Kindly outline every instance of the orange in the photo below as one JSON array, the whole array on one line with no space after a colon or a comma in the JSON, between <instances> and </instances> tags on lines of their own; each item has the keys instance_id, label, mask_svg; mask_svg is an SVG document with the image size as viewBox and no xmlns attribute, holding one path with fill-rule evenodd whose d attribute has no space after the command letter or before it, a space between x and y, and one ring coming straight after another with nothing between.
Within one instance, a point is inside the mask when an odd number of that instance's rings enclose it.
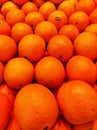
<instances>
[{"instance_id":1,"label":"orange","mask_svg":"<svg viewBox=\"0 0 97 130\"><path fill-rule=\"evenodd\" d=\"M27 14L33 11L38 11L38 7L32 2L29 1L29 2L24 3L21 8L25 14Z\"/></svg>"},{"instance_id":2,"label":"orange","mask_svg":"<svg viewBox=\"0 0 97 130\"><path fill-rule=\"evenodd\" d=\"M19 89L23 87L23 86L28 84L31 83L34 77L34 69L33 64L26 59L24 58L23 58L18 57L14 58L8 61L5 67L4 72L4 79L8 86L12 88Z\"/></svg>"},{"instance_id":3,"label":"orange","mask_svg":"<svg viewBox=\"0 0 97 130\"><path fill-rule=\"evenodd\" d=\"M45 0L32 0L33 3L35 3L35 5L39 7L45 2L47 1Z\"/></svg>"},{"instance_id":4,"label":"orange","mask_svg":"<svg viewBox=\"0 0 97 130\"><path fill-rule=\"evenodd\" d=\"M65 0L49 0L52 2L56 5L57 5L64 1Z\"/></svg>"},{"instance_id":5,"label":"orange","mask_svg":"<svg viewBox=\"0 0 97 130\"><path fill-rule=\"evenodd\" d=\"M17 50L17 46L15 41L10 37L6 35L0 35L0 61L5 62L6 62L16 56Z\"/></svg>"},{"instance_id":6,"label":"orange","mask_svg":"<svg viewBox=\"0 0 97 130\"><path fill-rule=\"evenodd\" d=\"M92 60L87 57L81 55L78 55L74 56L68 60L68 61L66 65L66 70L67 76L69 80L74 80L78 79L79 80L83 80L91 84L94 84L97 78L97 68L95 64Z\"/></svg>"},{"instance_id":7,"label":"orange","mask_svg":"<svg viewBox=\"0 0 97 130\"><path fill-rule=\"evenodd\" d=\"M52 128L51 130L72 130L70 125L65 119L64 120L62 116L59 116L56 122Z\"/></svg>"},{"instance_id":8,"label":"orange","mask_svg":"<svg viewBox=\"0 0 97 130\"><path fill-rule=\"evenodd\" d=\"M89 17L85 12L81 11L77 11L72 14L71 15L69 18L69 24L72 24L76 26L79 30L81 33L89 24Z\"/></svg>"},{"instance_id":9,"label":"orange","mask_svg":"<svg viewBox=\"0 0 97 130\"><path fill-rule=\"evenodd\" d=\"M0 36L2 34L6 35L10 35L11 33L11 29L8 23L4 20L1 20L0 18Z\"/></svg>"},{"instance_id":10,"label":"orange","mask_svg":"<svg viewBox=\"0 0 97 130\"><path fill-rule=\"evenodd\" d=\"M78 10L83 11L89 15L96 7L96 4L94 0L79 0L77 3L75 9L76 7L76 11L80 11Z\"/></svg>"},{"instance_id":11,"label":"orange","mask_svg":"<svg viewBox=\"0 0 97 130\"><path fill-rule=\"evenodd\" d=\"M35 30L35 34L41 36L47 43L53 36L57 35L58 32L56 26L52 23L48 21L44 21L40 22L36 27Z\"/></svg>"},{"instance_id":12,"label":"orange","mask_svg":"<svg viewBox=\"0 0 97 130\"><path fill-rule=\"evenodd\" d=\"M55 10L57 11L53 11L48 17L48 21L49 21L55 25L58 30L64 25L67 24L67 16L66 15L63 11L59 10Z\"/></svg>"},{"instance_id":13,"label":"orange","mask_svg":"<svg viewBox=\"0 0 97 130\"><path fill-rule=\"evenodd\" d=\"M10 9L7 14L6 16L6 20L11 27L15 24L19 22L24 22L25 20L25 16L24 12L20 9L15 8L17 9L13 8L15 9Z\"/></svg>"},{"instance_id":14,"label":"orange","mask_svg":"<svg viewBox=\"0 0 97 130\"><path fill-rule=\"evenodd\" d=\"M84 33L80 33L76 38L74 42L74 50L75 54L86 56L92 60L95 60L97 57L97 37L94 33L90 32L82 32Z\"/></svg>"},{"instance_id":15,"label":"orange","mask_svg":"<svg viewBox=\"0 0 97 130\"><path fill-rule=\"evenodd\" d=\"M57 119L58 115L58 107L57 102L55 97L49 89L42 85L37 83L35 84L29 84L23 87L18 93L15 100L14 109L15 116L20 125L20 127L24 130L50 130L52 126L53 126Z\"/></svg>"},{"instance_id":16,"label":"orange","mask_svg":"<svg viewBox=\"0 0 97 130\"><path fill-rule=\"evenodd\" d=\"M74 41L75 39L80 33L78 28L72 24L68 24L63 26L62 26L59 31L60 36L61 35L64 35L68 37L70 40Z\"/></svg>"},{"instance_id":17,"label":"orange","mask_svg":"<svg viewBox=\"0 0 97 130\"><path fill-rule=\"evenodd\" d=\"M22 5L30 0L11 0L18 5Z\"/></svg>"},{"instance_id":18,"label":"orange","mask_svg":"<svg viewBox=\"0 0 97 130\"><path fill-rule=\"evenodd\" d=\"M73 56L73 44L70 40L70 39L63 35L57 35L50 39L49 43L48 41L47 49L48 55L50 55L57 58L63 62L67 61L69 58Z\"/></svg>"},{"instance_id":19,"label":"orange","mask_svg":"<svg viewBox=\"0 0 97 130\"><path fill-rule=\"evenodd\" d=\"M76 5L79 0L68 0L66 1L70 1L75 7Z\"/></svg>"},{"instance_id":20,"label":"orange","mask_svg":"<svg viewBox=\"0 0 97 130\"><path fill-rule=\"evenodd\" d=\"M96 8L90 13L89 17L90 21L90 24L97 23L97 8Z\"/></svg>"},{"instance_id":21,"label":"orange","mask_svg":"<svg viewBox=\"0 0 97 130\"><path fill-rule=\"evenodd\" d=\"M7 125L8 122L10 118L10 113L11 115L10 111L11 112L10 108L10 104L9 100L7 96L1 93L0 94L0 130L4 130Z\"/></svg>"},{"instance_id":22,"label":"orange","mask_svg":"<svg viewBox=\"0 0 97 130\"><path fill-rule=\"evenodd\" d=\"M95 0L95 1L97 5L97 0Z\"/></svg>"},{"instance_id":23,"label":"orange","mask_svg":"<svg viewBox=\"0 0 97 130\"><path fill-rule=\"evenodd\" d=\"M44 17L43 16L40 12L33 11L29 13L28 13L25 18L25 23L26 23L31 26L34 31L35 28L38 24L39 23L43 21L44 21Z\"/></svg>"},{"instance_id":24,"label":"orange","mask_svg":"<svg viewBox=\"0 0 97 130\"><path fill-rule=\"evenodd\" d=\"M29 34L33 33L32 29L28 24L24 23L20 23L22 22L18 23L17 23L14 25L13 26L11 30L11 37L17 42L15 43L19 43L19 42L22 38L24 36L28 34Z\"/></svg>"},{"instance_id":25,"label":"orange","mask_svg":"<svg viewBox=\"0 0 97 130\"><path fill-rule=\"evenodd\" d=\"M2 62L0 62L0 85L3 81L3 78L4 74L3 76L4 70L4 66Z\"/></svg>"},{"instance_id":26,"label":"orange","mask_svg":"<svg viewBox=\"0 0 97 130\"><path fill-rule=\"evenodd\" d=\"M10 9L17 8L19 7L14 3L12 1L8 1L4 3L1 7L1 12L3 16L6 16L7 13Z\"/></svg>"},{"instance_id":27,"label":"orange","mask_svg":"<svg viewBox=\"0 0 97 130\"><path fill-rule=\"evenodd\" d=\"M84 31L89 32L91 32L97 35L97 23L93 23L95 24L90 24L90 25L86 27Z\"/></svg>"},{"instance_id":28,"label":"orange","mask_svg":"<svg viewBox=\"0 0 97 130\"><path fill-rule=\"evenodd\" d=\"M9 124L7 126L6 130L21 130L21 129L18 122L17 121L14 115L14 112L12 110L11 114L11 118Z\"/></svg>"},{"instance_id":29,"label":"orange","mask_svg":"<svg viewBox=\"0 0 97 130\"><path fill-rule=\"evenodd\" d=\"M68 18L69 18L71 14L75 12L75 8L73 4L69 1L64 1L58 5L58 10L60 10L64 12Z\"/></svg>"},{"instance_id":30,"label":"orange","mask_svg":"<svg viewBox=\"0 0 97 130\"><path fill-rule=\"evenodd\" d=\"M96 120L94 121L93 121L86 123L78 125L74 125L73 128L73 130L97 130L97 120Z\"/></svg>"},{"instance_id":31,"label":"orange","mask_svg":"<svg viewBox=\"0 0 97 130\"><path fill-rule=\"evenodd\" d=\"M35 69L35 73L36 81L39 83L44 85L49 88L54 88L60 86L63 81L64 81L66 76L65 74L65 70L64 65L60 62L62 61L60 61L56 58L52 56L47 56L43 58L36 64Z\"/></svg>"},{"instance_id":32,"label":"orange","mask_svg":"<svg viewBox=\"0 0 97 130\"><path fill-rule=\"evenodd\" d=\"M14 102L15 96L15 95L14 91L10 88L9 87L6 83L2 83L0 86L0 93L1 93L5 94L8 98L10 102L11 109L13 109Z\"/></svg>"},{"instance_id":33,"label":"orange","mask_svg":"<svg viewBox=\"0 0 97 130\"><path fill-rule=\"evenodd\" d=\"M47 20L49 15L54 11L56 10L56 7L52 2L48 1L44 3L40 6L39 11L43 16L45 20Z\"/></svg>"},{"instance_id":34,"label":"orange","mask_svg":"<svg viewBox=\"0 0 97 130\"><path fill-rule=\"evenodd\" d=\"M9 0L0 0L0 6L1 6L6 2Z\"/></svg>"},{"instance_id":35,"label":"orange","mask_svg":"<svg viewBox=\"0 0 97 130\"><path fill-rule=\"evenodd\" d=\"M19 43L18 48L18 54L20 57L24 57L31 61L32 62L37 62L38 61L44 56L46 48L46 44L44 40L39 36L34 34L29 34L25 36L24 36Z\"/></svg>"},{"instance_id":36,"label":"orange","mask_svg":"<svg viewBox=\"0 0 97 130\"><path fill-rule=\"evenodd\" d=\"M4 20L5 18L4 17L0 12L0 20Z\"/></svg>"},{"instance_id":37,"label":"orange","mask_svg":"<svg viewBox=\"0 0 97 130\"><path fill-rule=\"evenodd\" d=\"M77 125L78 125L92 121L96 120L97 118L97 94L90 84L89 84L86 82L82 80L72 80L74 81L69 81L61 86L59 89L57 96L57 100L59 105L59 107L61 111L63 116L66 120L72 124Z\"/></svg>"}]
</instances>

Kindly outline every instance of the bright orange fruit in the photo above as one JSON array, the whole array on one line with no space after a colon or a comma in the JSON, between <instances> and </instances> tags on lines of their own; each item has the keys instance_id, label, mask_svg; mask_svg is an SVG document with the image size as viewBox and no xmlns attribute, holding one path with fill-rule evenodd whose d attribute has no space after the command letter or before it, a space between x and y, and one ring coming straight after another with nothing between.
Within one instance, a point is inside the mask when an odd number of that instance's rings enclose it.
<instances>
[{"instance_id":1,"label":"bright orange fruit","mask_svg":"<svg viewBox=\"0 0 97 130\"><path fill-rule=\"evenodd\" d=\"M73 56L73 44L71 40L67 37L63 35L57 35L55 36L49 40L47 47L47 51L48 55L58 58L60 61L64 62L68 60L69 58Z\"/></svg>"},{"instance_id":2,"label":"bright orange fruit","mask_svg":"<svg viewBox=\"0 0 97 130\"><path fill-rule=\"evenodd\" d=\"M19 43L18 48L18 54L21 58L22 57L26 58L32 62L36 62L40 60L44 55L46 50L46 43L45 43L44 39L37 35L33 34L29 34L25 36L24 36Z\"/></svg>"},{"instance_id":3,"label":"bright orange fruit","mask_svg":"<svg viewBox=\"0 0 97 130\"><path fill-rule=\"evenodd\" d=\"M35 30L35 34L40 36L47 42L54 36L58 34L58 32L56 26L52 23L48 21L44 21L40 22L36 27Z\"/></svg>"},{"instance_id":4,"label":"bright orange fruit","mask_svg":"<svg viewBox=\"0 0 97 130\"><path fill-rule=\"evenodd\" d=\"M11 112L10 103L8 97L2 93L0 93L0 130L4 130L6 127L10 118Z\"/></svg>"},{"instance_id":5,"label":"bright orange fruit","mask_svg":"<svg viewBox=\"0 0 97 130\"><path fill-rule=\"evenodd\" d=\"M67 76L69 80L74 80L78 79L79 80L83 80L91 84L94 84L97 78L97 69L96 65L92 60L85 56L80 55L76 55L74 56L68 60L67 64L66 65L66 70Z\"/></svg>"},{"instance_id":6,"label":"bright orange fruit","mask_svg":"<svg viewBox=\"0 0 97 130\"><path fill-rule=\"evenodd\" d=\"M97 43L96 45L97 41L97 37L94 33L90 32L83 32L79 34L74 41L74 50L75 54L80 55L86 56L92 60L95 60L97 57Z\"/></svg>"},{"instance_id":7,"label":"bright orange fruit","mask_svg":"<svg viewBox=\"0 0 97 130\"><path fill-rule=\"evenodd\" d=\"M8 86L12 88L19 89L23 87L23 86L28 84L31 83L34 77L34 67L32 63L26 59L25 58L17 57L15 58L14 58L8 61L5 67L4 72L4 79Z\"/></svg>"},{"instance_id":8,"label":"bright orange fruit","mask_svg":"<svg viewBox=\"0 0 97 130\"><path fill-rule=\"evenodd\" d=\"M58 105L56 99L50 90L44 86L40 84L34 83L36 84L29 84L23 87L18 93L15 100L14 109L15 116L20 126L23 130L50 130L52 126L53 126L57 119L58 115Z\"/></svg>"},{"instance_id":9,"label":"bright orange fruit","mask_svg":"<svg viewBox=\"0 0 97 130\"><path fill-rule=\"evenodd\" d=\"M11 59L16 56L17 50L17 46L15 41L10 37L6 35L0 35L0 61L5 62L7 62Z\"/></svg>"},{"instance_id":10,"label":"bright orange fruit","mask_svg":"<svg viewBox=\"0 0 97 130\"><path fill-rule=\"evenodd\" d=\"M86 82L82 80L75 80L71 81L67 81L69 82L63 84L59 89L58 91L57 98L60 110L61 110L62 114L67 121L75 125L79 125L85 123L96 120L97 118L97 94L95 90L93 89L91 85Z\"/></svg>"},{"instance_id":11,"label":"bright orange fruit","mask_svg":"<svg viewBox=\"0 0 97 130\"><path fill-rule=\"evenodd\" d=\"M14 25L13 26L11 29L11 36L15 41L18 45L19 41L23 38L22 37L28 34L32 34L33 32L31 27L29 27L31 26L27 24L22 22L19 22Z\"/></svg>"},{"instance_id":12,"label":"bright orange fruit","mask_svg":"<svg viewBox=\"0 0 97 130\"><path fill-rule=\"evenodd\" d=\"M37 82L46 86L49 88L54 88L60 86L61 84L65 79L66 78L64 65L61 63L61 61L56 58L52 56L48 56L43 58L36 64L35 69L35 74L36 80Z\"/></svg>"}]
</instances>

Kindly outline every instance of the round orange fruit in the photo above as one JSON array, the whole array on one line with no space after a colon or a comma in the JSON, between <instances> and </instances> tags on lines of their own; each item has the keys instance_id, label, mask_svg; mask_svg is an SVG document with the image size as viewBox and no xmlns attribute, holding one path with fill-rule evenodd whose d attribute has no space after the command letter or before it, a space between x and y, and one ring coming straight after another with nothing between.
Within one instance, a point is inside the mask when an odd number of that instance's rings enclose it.
<instances>
[{"instance_id":1,"label":"round orange fruit","mask_svg":"<svg viewBox=\"0 0 97 130\"><path fill-rule=\"evenodd\" d=\"M46 86L49 88L54 88L60 86L61 84L65 79L66 78L64 65L61 63L61 61L56 58L52 56L47 56L43 58L36 64L35 69L35 74L36 80L37 82Z\"/></svg>"},{"instance_id":2,"label":"round orange fruit","mask_svg":"<svg viewBox=\"0 0 97 130\"><path fill-rule=\"evenodd\" d=\"M23 87L18 93L15 100L14 109L15 116L19 124L21 129L26 130L50 130L52 126L53 126L57 119L58 115L58 107L56 99L50 90L44 86L40 84L35 83L33 84L29 84Z\"/></svg>"},{"instance_id":3,"label":"round orange fruit","mask_svg":"<svg viewBox=\"0 0 97 130\"><path fill-rule=\"evenodd\" d=\"M28 84L31 83L34 77L34 67L32 63L26 59L25 58L17 57L15 58L14 58L8 61L5 67L4 72L4 79L8 86L12 88L19 89L23 87L23 86Z\"/></svg>"},{"instance_id":4,"label":"round orange fruit","mask_svg":"<svg viewBox=\"0 0 97 130\"><path fill-rule=\"evenodd\" d=\"M91 85L86 82L82 80L74 80L72 81L68 81L68 82L63 84L59 89L58 91L57 98L59 106L60 109L62 113L64 118L69 122L72 124L76 125L85 123L96 120L97 118L97 94L95 90L93 89Z\"/></svg>"}]
</instances>

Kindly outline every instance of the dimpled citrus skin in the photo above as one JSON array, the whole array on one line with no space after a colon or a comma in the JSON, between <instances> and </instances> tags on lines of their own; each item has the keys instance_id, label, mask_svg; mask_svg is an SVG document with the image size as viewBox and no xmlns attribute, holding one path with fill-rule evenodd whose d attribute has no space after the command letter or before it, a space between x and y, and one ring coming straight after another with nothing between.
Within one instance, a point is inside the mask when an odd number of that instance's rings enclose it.
<instances>
[{"instance_id":1,"label":"dimpled citrus skin","mask_svg":"<svg viewBox=\"0 0 97 130\"><path fill-rule=\"evenodd\" d=\"M35 83L33 84L29 84L23 87L18 93L15 100L14 109L15 116L20 125L20 127L24 130L43 130L47 129L50 130L51 128L54 124L58 116L58 107L57 102L54 96L50 90L44 86L40 84Z\"/></svg>"},{"instance_id":2,"label":"dimpled citrus skin","mask_svg":"<svg viewBox=\"0 0 97 130\"><path fill-rule=\"evenodd\" d=\"M59 106L60 109L65 119L69 122L76 125L81 124L92 121L96 119L97 119L97 94L95 90L93 89L91 85L86 82L82 80L75 80L71 81L67 81L69 82L63 84L59 89L58 91L57 98Z\"/></svg>"},{"instance_id":3,"label":"dimpled citrus skin","mask_svg":"<svg viewBox=\"0 0 97 130\"><path fill-rule=\"evenodd\" d=\"M48 56L43 58L36 64L35 69L35 75L37 82L46 86L49 88L54 88L60 86L63 81L64 81L66 77L65 68L63 64L62 65L61 61L56 58L52 56Z\"/></svg>"}]
</instances>

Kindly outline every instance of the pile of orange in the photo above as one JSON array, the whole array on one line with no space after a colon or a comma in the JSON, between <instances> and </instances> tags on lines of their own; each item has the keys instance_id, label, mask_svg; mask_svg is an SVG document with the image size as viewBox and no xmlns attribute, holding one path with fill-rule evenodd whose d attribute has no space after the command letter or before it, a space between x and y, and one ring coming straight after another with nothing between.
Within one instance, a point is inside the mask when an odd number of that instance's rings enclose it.
<instances>
[{"instance_id":1,"label":"pile of orange","mask_svg":"<svg viewBox=\"0 0 97 130\"><path fill-rule=\"evenodd\" d=\"M0 0L0 130L97 130L97 0L10 0L12 1L4 0Z\"/></svg>"}]
</instances>

